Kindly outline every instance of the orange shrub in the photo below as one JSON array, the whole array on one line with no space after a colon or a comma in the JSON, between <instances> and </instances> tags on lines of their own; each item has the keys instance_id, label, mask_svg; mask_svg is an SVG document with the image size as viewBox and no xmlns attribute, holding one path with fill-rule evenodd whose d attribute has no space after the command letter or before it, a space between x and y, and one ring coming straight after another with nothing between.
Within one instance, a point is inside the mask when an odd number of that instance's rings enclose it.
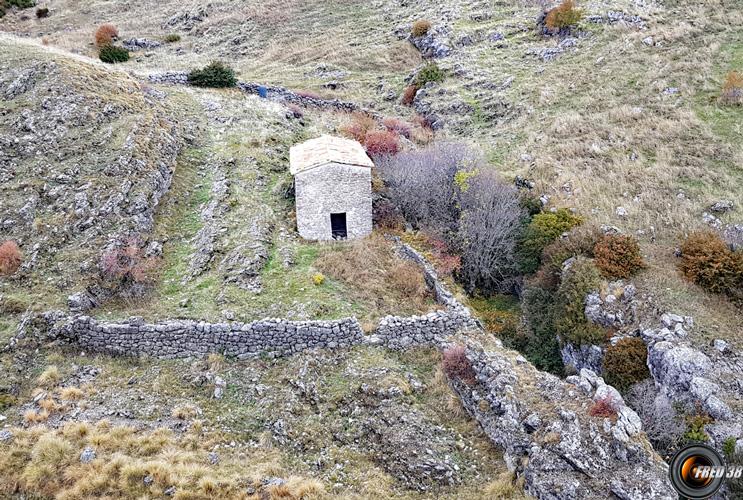
<instances>
[{"instance_id":1,"label":"orange shrub","mask_svg":"<svg viewBox=\"0 0 743 500\"><path fill-rule=\"evenodd\" d=\"M372 130L367 133L364 142L364 146L368 154L373 157L384 156L393 156L398 153L400 148L399 143L399 138L396 133L385 130Z\"/></svg>"},{"instance_id":2,"label":"orange shrub","mask_svg":"<svg viewBox=\"0 0 743 500\"><path fill-rule=\"evenodd\" d=\"M420 37L424 36L428 33L432 26L431 22L427 20L419 20L414 22L412 26L411 31L412 36L416 37Z\"/></svg>"},{"instance_id":3,"label":"orange shrub","mask_svg":"<svg viewBox=\"0 0 743 500\"><path fill-rule=\"evenodd\" d=\"M11 276L18 270L22 262L22 255L16 242L8 240L4 242L0 245L0 275Z\"/></svg>"},{"instance_id":4,"label":"orange shrub","mask_svg":"<svg viewBox=\"0 0 743 500\"><path fill-rule=\"evenodd\" d=\"M353 139L363 144L365 143L367 133L377 127L376 121L370 116L360 113L356 113L350 122L340 127L340 132L345 136Z\"/></svg>"},{"instance_id":5,"label":"orange shrub","mask_svg":"<svg viewBox=\"0 0 743 500\"><path fill-rule=\"evenodd\" d=\"M453 379L457 379L469 385L473 385L476 380L476 375L469 361L466 356L466 351L464 346L460 345L456 345L443 351L442 366L444 371L449 378Z\"/></svg>"},{"instance_id":6,"label":"orange shrub","mask_svg":"<svg viewBox=\"0 0 743 500\"><path fill-rule=\"evenodd\" d=\"M416 95L419 89L418 85L408 85L404 90L402 98L401 103L406 106L411 106L413 103Z\"/></svg>"},{"instance_id":7,"label":"orange shrub","mask_svg":"<svg viewBox=\"0 0 743 500\"><path fill-rule=\"evenodd\" d=\"M553 30L561 30L577 24L583 16L583 11L577 8L574 0L563 0L563 2L558 6L550 10L546 16L545 23L546 27Z\"/></svg>"},{"instance_id":8,"label":"orange shrub","mask_svg":"<svg viewBox=\"0 0 743 500\"><path fill-rule=\"evenodd\" d=\"M645 267L637 240L631 236L607 234L603 236L595 245L593 251L595 258L595 263L603 276L607 278L628 278L637 271Z\"/></svg>"},{"instance_id":9,"label":"orange shrub","mask_svg":"<svg viewBox=\"0 0 743 500\"><path fill-rule=\"evenodd\" d=\"M681 260L679 267L684 276L711 292L728 294L734 301L743 302L743 250L733 251L722 239L718 234L711 231L702 231L691 234L681 245Z\"/></svg>"},{"instance_id":10,"label":"orange shrub","mask_svg":"<svg viewBox=\"0 0 743 500\"><path fill-rule=\"evenodd\" d=\"M722 89L722 93L720 99L723 104L734 105L743 105L743 75L737 71L732 71L727 74L725 82Z\"/></svg>"},{"instance_id":11,"label":"orange shrub","mask_svg":"<svg viewBox=\"0 0 743 500\"><path fill-rule=\"evenodd\" d=\"M95 35L95 42L98 47L101 47L112 43L114 39L119 36L118 29L112 24L107 23L102 25L96 30Z\"/></svg>"}]
</instances>

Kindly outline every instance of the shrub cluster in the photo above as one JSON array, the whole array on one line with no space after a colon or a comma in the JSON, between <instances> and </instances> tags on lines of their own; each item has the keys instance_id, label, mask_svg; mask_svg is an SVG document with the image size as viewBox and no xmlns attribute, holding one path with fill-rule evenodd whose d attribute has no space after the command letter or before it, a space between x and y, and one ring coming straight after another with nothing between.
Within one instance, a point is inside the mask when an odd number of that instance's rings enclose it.
<instances>
[{"instance_id":1,"label":"shrub cluster","mask_svg":"<svg viewBox=\"0 0 743 500\"><path fill-rule=\"evenodd\" d=\"M413 84L419 88L421 88L429 82L439 82L443 80L445 75L443 71L435 62L430 62L421 68L415 77Z\"/></svg>"},{"instance_id":2,"label":"shrub cluster","mask_svg":"<svg viewBox=\"0 0 743 500\"><path fill-rule=\"evenodd\" d=\"M623 392L629 390L631 386L648 378L650 374L647 365L647 349L643 340L637 337L629 337L620 340L615 344L607 347L603 362L603 372L606 382Z\"/></svg>"},{"instance_id":3,"label":"shrub cluster","mask_svg":"<svg viewBox=\"0 0 743 500\"><path fill-rule=\"evenodd\" d=\"M637 271L645 267L643 259L641 255L638 241L633 236L607 234L600 239L596 244L593 250L596 264L604 277L609 278L628 278Z\"/></svg>"},{"instance_id":4,"label":"shrub cluster","mask_svg":"<svg viewBox=\"0 0 743 500\"><path fill-rule=\"evenodd\" d=\"M538 269L541 261L541 255L544 248L557 238L574 227L582 223L582 219L565 208L561 208L554 212L545 212L535 215L526 227L519 242L518 253L521 270L525 273L533 273Z\"/></svg>"},{"instance_id":5,"label":"shrub cluster","mask_svg":"<svg viewBox=\"0 0 743 500\"><path fill-rule=\"evenodd\" d=\"M40 19L48 17L50 12L48 8L37 8L36 11L36 17Z\"/></svg>"},{"instance_id":6,"label":"shrub cluster","mask_svg":"<svg viewBox=\"0 0 743 500\"><path fill-rule=\"evenodd\" d=\"M408 139L411 139L412 130L411 125L397 118L387 117L382 120L383 125L388 131L393 132Z\"/></svg>"},{"instance_id":7,"label":"shrub cluster","mask_svg":"<svg viewBox=\"0 0 743 500\"><path fill-rule=\"evenodd\" d=\"M30 8L36 6L35 0L0 0L0 19L4 16L7 10L14 6L20 9Z\"/></svg>"},{"instance_id":8,"label":"shrub cluster","mask_svg":"<svg viewBox=\"0 0 743 500\"><path fill-rule=\"evenodd\" d=\"M743 250L733 251L722 239L718 234L711 231L703 231L691 234L681 245L681 259L679 267L684 276L704 288L714 293L720 293L728 295L734 302L743 303Z\"/></svg>"},{"instance_id":9,"label":"shrub cluster","mask_svg":"<svg viewBox=\"0 0 743 500\"><path fill-rule=\"evenodd\" d=\"M559 6L555 7L548 12L545 21L546 27L552 30L563 30L575 25L583 18L583 11L577 8L574 0L564 0Z\"/></svg>"},{"instance_id":10,"label":"shrub cluster","mask_svg":"<svg viewBox=\"0 0 743 500\"><path fill-rule=\"evenodd\" d=\"M743 105L743 74L737 71L732 71L727 74L726 79L723 85L722 92L720 98L720 103L728 105Z\"/></svg>"},{"instance_id":11,"label":"shrub cluster","mask_svg":"<svg viewBox=\"0 0 743 500\"><path fill-rule=\"evenodd\" d=\"M563 263L572 257L582 256L587 257L593 257L593 252L596 244L603 236L599 229L592 225L586 226L580 225L570 230L565 236L557 239L551 243L543 250L541 258L541 266L535 276L535 283L548 290L556 290L560 281Z\"/></svg>"},{"instance_id":12,"label":"shrub cluster","mask_svg":"<svg viewBox=\"0 0 743 500\"><path fill-rule=\"evenodd\" d=\"M8 240L0 244L0 275L9 276L13 275L19 268L22 262L22 255L16 241Z\"/></svg>"},{"instance_id":13,"label":"shrub cluster","mask_svg":"<svg viewBox=\"0 0 743 500\"><path fill-rule=\"evenodd\" d=\"M182 37L178 34L172 33L167 35L166 35L163 40L167 43L175 43L180 41Z\"/></svg>"},{"instance_id":14,"label":"shrub cluster","mask_svg":"<svg viewBox=\"0 0 743 500\"><path fill-rule=\"evenodd\" d=\"M381 127L374 118L366 114L356 113L350 121L339 129L344 135L357 141L363 145L367 153L376 160L384 157L396 155L400 150L400 138L401 132L410 134L411 130L410 126L401 120L393 118L386 118Z\"/></svg>"},{"instance_id":15,"label":"shrub cluster","mask_svg":"<svg viewBox=\"0 0 743 500\"><path fill-rule=\"evenodd\" d=\"M96 45L100 48L105 46L110 45L118 38L119 34L118 30L113 24L107 23L99 26L94 35Z\"/></svg>"},{"instance_id":16,"label":"shrub cluster","mask_svg":"<svg viewBox=\"0 0 743 500\"><path fill-rule=\"evenodd\" d=\"M129 61L129 52L127 49L111 44L103 45L99 50L99 57L102 62L113 64Z\"/></svg>"},{"instance_id":17,"label":"shrub cluster","mask_svg":"<svg viewBox=\"0 0 743 500\"><path fill-rule=\"evenodd\" d=\"M564 367L561 355L559 342L555 333L554 321L555 298L553 293L540 287L527 285L522 295L522 310L524 319L528 327L528 332L521 351L535 366L541 370L560 375L564 372Z\"/></svg>"},{"instance_id":18,"label":"shrub cluster","mask_svg":"<svg viewBox=\"0 0 743 500\"><path fill-rule=\"evenodd\" d=\"M592 260L584 257L577 257L566 271L557 290L554 314L555 320L555 331L564 342L569 342L576 345L587 344L603 344L606 334L602 328L588 321L585 316L585 298L589 292L596 290L600 287L602 280L600 273Z\"/></svg>"},{"instance_id":19,"label":"shrub cluster","mask_svg":"<svg viewBox=\"0 0 743 500\"><path fill-rule=\"evenodd\" d=\"M214 61L202 69L194 69L188 75L188 83L192 85L200 87L223 88L234 87L237 83L237 79L234 70L220 61Z\"/></svg>"},{"instance_id":20,"label":"shrub cluster","mask_svg":"<svg viewBox=\"0 0 743 500\"><path fill-rule=\"evenodd\" d=\"M377 158L385 156L395 156L399 151L400 147L398 134L394 131L386 130L372 130L367 133L364 142L364 146L368 154L373 158Z\"/></svg>"},{"instance_id":21,"label":"shrub cluster","mask_svg":"<svg viewBox=\"0 0 743 500\"><path fill-rule=\"evenodd\" d=\"M473 385L476 381L476 375L469 361L466 356L466 350L464 346L460 345L456 345L443 351L442 367L447 376L451 379L459 380L469 385Z\"/></svg>"},{"instance_id":22,"label":"shrub cluster","mask_svg":"<svg viewBox=\"0 0 743 500\"><path fill-rule=\"evenodd\" d=\"M427 20L419 20L412 23L411 33L413 37L421 37L426 35L430 30L432 26L431 22Z\"/></svg>"},{"instance_id":23,"label":"shrub cluster","mask_svg":"<svg viewBox=\"0 0 743 500\"><path fill-rule=\"evenodd\" d=\"M414 152L404 152L377 162L379 170L386 182L389 198L412 227L444 240L447 246L461 256L461 267L456 275L469 291L477 289L487 294L496 291L510 291L519 268L516 263L516 243L521 227L520 222L524 215L515 188L501 180L487 165L479 153L462 144L452 143L439 143Z\"/></svg>"}]
</instances>

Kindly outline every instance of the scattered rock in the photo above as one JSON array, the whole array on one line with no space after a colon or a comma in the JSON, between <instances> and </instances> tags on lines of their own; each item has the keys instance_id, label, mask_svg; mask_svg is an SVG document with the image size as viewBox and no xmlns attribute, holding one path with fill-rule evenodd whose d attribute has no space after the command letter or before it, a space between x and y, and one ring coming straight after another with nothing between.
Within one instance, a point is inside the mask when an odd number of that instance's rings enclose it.
<instances>
[{"instance_id":1,"label":"scattered rock","mask_svg":"<svg viewBox=\"0 0 743 500\"><path fill-rule=\"evenodd\" d=\"M96 457L96 453L93 448L88 446L81 453L79 459L82 464L87 464L93 461Z\"/></svg>"}]
</instances>

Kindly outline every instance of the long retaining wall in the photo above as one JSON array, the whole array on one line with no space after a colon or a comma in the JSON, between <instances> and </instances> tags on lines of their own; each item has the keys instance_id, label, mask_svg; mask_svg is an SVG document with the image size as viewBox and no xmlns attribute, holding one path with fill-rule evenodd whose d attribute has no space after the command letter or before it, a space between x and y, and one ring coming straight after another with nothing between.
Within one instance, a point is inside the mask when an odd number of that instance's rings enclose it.
<instances>
[{"instance_id":1,"label":"long retaining wall","mask_svg":"<svg viewBox=\"0 0 743 500\"><path fill-rule=\"evenodd\" d=\"M406 317L390 316L381 319L372 335L366 336L356 318L322 321L291 321L280 319L266 319L249 323L236 322L208 323L203 321L175 319L156 323L146 323L140 317L118 322L103 322L84 315L67 316L63 313L46 315L53 325L48 328L51 337L70 341L87 350L129 356L145 355L165 359L199 357L212 353L241 358L263 355L272 356L288 356L308 349L348 347L364 343L386 346L392 349L403 349L417 345L439 345L461 330L480 327L479 323L472 317L469 310L457 300L439 279L434 269L421 254L398 239L393 240L400 257L411 260L420 266L427 284L443 309L423 315Z\"/></svg>"},{"instance_id":2,"label":"long retaining wall","mask_svg":"<svg viewBox=\"0 0 743 500\"><path fill-rule=\"evenodd\" d=\"M360 325L354 317L335 321L312 321L296 322L269 319L248 323L233 322L227 323L210 323L188 320L173 320L155 324L149 324L135 317L125 322L113 323L99 322L87 316L77 316L68 321L59 331L62 336L91 351L134 356L145 355L166 359L204 356L212 352L242 358L260 355L277 356L287 356L307 349L347 347L363 342L364 335Z\"/></svg>"}]
</instances>

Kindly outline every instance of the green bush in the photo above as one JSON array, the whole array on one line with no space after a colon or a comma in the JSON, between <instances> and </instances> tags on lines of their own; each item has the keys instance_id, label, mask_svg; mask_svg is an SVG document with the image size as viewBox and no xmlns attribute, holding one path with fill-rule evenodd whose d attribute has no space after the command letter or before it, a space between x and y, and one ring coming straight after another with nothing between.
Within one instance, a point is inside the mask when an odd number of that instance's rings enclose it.
<instances>
[{"instance_id":1,"label":"green bush","mask_svg":"<svg viewBox=\"0 0 743 500\"><path fill-rule=\"evenodd\" d=\"M679 267L681 271L687 278L711 292L727 294L736 302L743 303L743 250L733 251L721 238L718 234L710 231L704 231L691 234L681 245L681 261Z\"/></svg>"},{"instance_id":2,"label":"green bush","mask_svg":"<svg viewBox=\"0 0 743 500\"><path fill-rule=\"evenodd\" d=\"M644 268L645 264L641 255L638 241L633 236L617 235L613 235L604 235L596 244L593 250L596 264L604 277L611 278L628 278L637 271Z\"/></svg>"},{"instance_id":3,"label":"green bush","mask_svg":"<svg viewBox=\"0 0 743 500\"><path fill-rule=\"evenodd\" d=\"M436 63L428 63L419 71L414 80L413 84L418 87L422 87L429 82L441 82L444 78L444 73Z\"/></svg>"},{"instance_id":4,"label":"green bush","mask_svg":"<svg viewBox=\"0 0 743 500\"><path fill-rule=\"evenodd\" d=\"M554 300L554 295L550 292L537 286L527 286L522 295L522 309L526 323L530 329L526 344L521 350L530 362L540 369L559 375L563 374L564 368L560 352L560 347L555 332L553 316Z\"/></svg>"},{"instance_id":5,"label":"green bush","mask_svg":"<svg viewBox=\"0 0 743 500\"><path fill-rule=\"evenodd\" d=\"M541 212L542 208L542 204L539 198L528 194L521 195L520 202L521 206L528 212L531 217Z\"/></svg>"},{"instance_id":6,"label":"green bush","mask_svg":"<svg viewBox=\"0 0 743 500\"><path fill-rule=\"evenodd\" d=\"M602 282L601 276L593 261L584 257L577 257L565 274L558 288L556 295L554 312L555 322L555 331L564 342L569 342L576 345L587 344L603 344L605 337L605 331L600 327L589 322L585 316L585 298L588 293L599 288Z\"/></svg>"},{"instance_id":7,"label":"green bush","mask_svg":"<svg viewBox=\"0 0 743 500\"><path fill-rule=\"evenodd\" d=\"M705 430L705 425L712 423L712 418L707 415L699 414L695 415L691 415L686 417L687 429L683 437L688 442L703 442L708 441L709 436Z\"/></svg>"},{"instance_id":8,"label":"green bush","mask_svg":"<svg viewBox=\"0 0 743 500\"><path fill-rule=\"evenodd\" d=\"M606 382L623 392L627 391L634 384L648 378L650 374L647 365L647 348L643 340L637 337L630 337L619 340L615 345L610 345L606 351L603 362L603 372Z\"/></svg>"},{"instance_id":9,"label":"green bush","mask_svg":"<svg viewBox=\"0 0 743 500\"><path fill-rule=\"evenodd\" d=\"M167 43L175 43L181 40L181 36L178 34L169 34L164 37L164 41Z\"/></svg>"},{"instance_id":10,"label":"green bush","mask_svg":"<svg viewBox=\"0 0 743 500\"><path fill-rule=\"evenodd\" d=\"M220 61L215 61L204 68L200 70L194 70L189 73L188 78L188 82L192 85L202 87L222 88L233 87L236 85L237 81L234 70Z\"/></svg>"},{"instance_id":11,"label":"green bush","mask_svg":"<svg viewBox=\"0 0 743 500\"><path fill-rule=\"evenodd\" d=\"M580 256L593 257L593 250L598 240L602 237L602 233L594 226L581 226L576 227L569 231L566 237L557 239L551 243L543 250L541 258L541 266L534 278L541 286L549 290L555 290L559 284L563 263L570 258Z\"/></svg>"},{"instance_id":12,"label":"green bush","mask_svg":"<svg viewBox=\"0 0 743 500\"><path fill-rule=\"evenodd\" d=\"M112 64L116 63L125 62L129 60L129 52L127 49L113 45L114 44L108 44L101 47L99 51L99 57L101 61Z\"/></svg>"},{"instance_id":13,"label":"green bush","mask_svg":"<svg viewBox=\"0 0 743 500\"><path fill-rule=\"evenodd\" d=\"M36 4L35 0L8 0L9 5L18 7L20 9L24 9L34 7Z\"/></svg>"},{"instance_id":14,"label":"green bush","mask_svg":"<svg viewBox=\"0 0 743 500\"><path fill-rule=\"evenodd\" d=\"M583 220L565 208L552 212L540 213L534 216L524 230L518 246L518 255L521 269L525 273L534 273L539 267L541 254L545 247L565 232L580 224Z\"/></svg>"}]
</instances>

